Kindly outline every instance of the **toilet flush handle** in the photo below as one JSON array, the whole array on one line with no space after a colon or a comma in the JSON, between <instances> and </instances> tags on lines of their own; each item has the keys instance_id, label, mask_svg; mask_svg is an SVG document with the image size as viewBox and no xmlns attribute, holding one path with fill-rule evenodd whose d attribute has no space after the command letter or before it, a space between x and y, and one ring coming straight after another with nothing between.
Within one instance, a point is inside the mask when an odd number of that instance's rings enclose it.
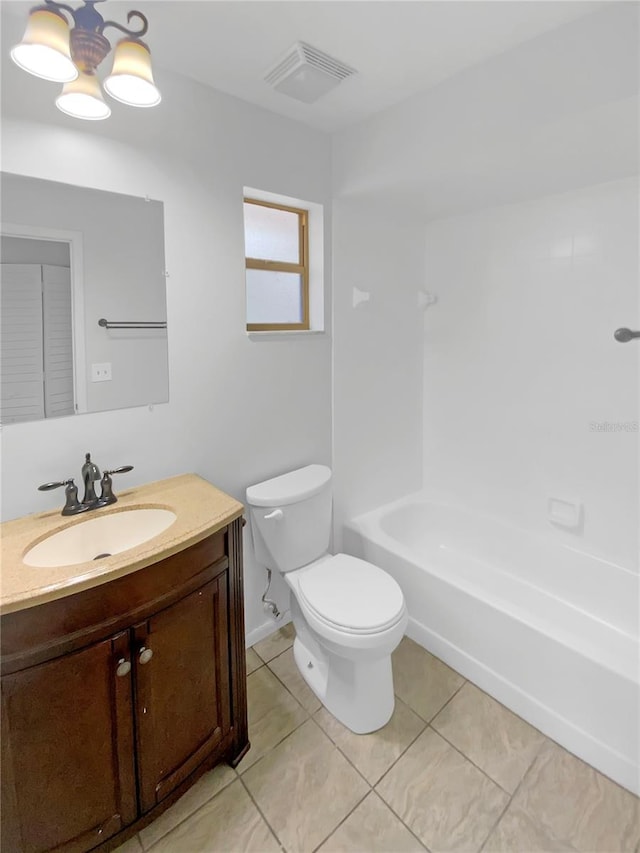
<instances>
[{"instance_id":1,"label":"toilet flush handle","mask_svg":"<svg viewBox=\"0 0 640 853\"><path fill-rule=\"evenodd\" d=\"M273 520L280 521L284 516L284 512L280 509L275 509L270 513L264 516L264 520Z\"/></svg>"}]
</instances>

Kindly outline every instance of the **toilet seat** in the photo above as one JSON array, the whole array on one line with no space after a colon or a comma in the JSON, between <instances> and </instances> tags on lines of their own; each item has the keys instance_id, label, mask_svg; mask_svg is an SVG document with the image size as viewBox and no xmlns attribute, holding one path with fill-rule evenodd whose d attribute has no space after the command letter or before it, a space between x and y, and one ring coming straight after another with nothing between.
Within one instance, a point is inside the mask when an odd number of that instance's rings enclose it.
<instances>
[{"instance_id":1,"label":"toilet seat","mask_svg":"<svg viewBox=\"0 0 640 853\"><path fill-rule=\"evenodd\" d=\"M376 634L387 630L396 624L404 617L406 610L402 590L395 580L380 568L368 562L346 554L339 554L298 571L297 587L301 602L317 620L329 628L347 634Z\"/></svg>"}]
</instances>

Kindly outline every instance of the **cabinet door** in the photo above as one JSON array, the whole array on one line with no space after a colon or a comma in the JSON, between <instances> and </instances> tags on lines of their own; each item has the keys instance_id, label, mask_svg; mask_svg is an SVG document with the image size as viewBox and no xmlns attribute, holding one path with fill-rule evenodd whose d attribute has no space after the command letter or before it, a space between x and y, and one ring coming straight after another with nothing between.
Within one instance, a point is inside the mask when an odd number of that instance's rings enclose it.
<instances>
[{"instance_id":1,"label":"cabinet door","mask_svg":"<svg viewBox=\"0 0 640 853\"><path fill-rule=\"evenodd\" d=\"M133 821L137 814L133 754L132 673L117 674L119 659L129 660L129 632L124 632L79 651L4 677L2 681L3 738L2 749L3 851L31 853L54 850L75 853L89 850Z\"/></svg>"},{"instance_id":2,"label":"cabinet door","mask_svg":"<svg viewBox=\"0 0 640 853\"><path fill-rule=\"evenodd\" d=\"M150 810L165 797L201 763L230 729L229 653L227 595L228 574L226 570L214 580L134 628L136 652L134 656L136 693L135 704L140 798L142 812Z\"/></svg>"}]
</instances>

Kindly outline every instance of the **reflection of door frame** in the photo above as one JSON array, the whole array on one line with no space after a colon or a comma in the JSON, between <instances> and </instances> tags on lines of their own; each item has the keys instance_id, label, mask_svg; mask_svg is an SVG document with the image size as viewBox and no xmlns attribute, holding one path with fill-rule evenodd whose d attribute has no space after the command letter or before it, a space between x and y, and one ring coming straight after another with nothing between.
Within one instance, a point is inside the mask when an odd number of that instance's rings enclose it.
<instances>
[{"instance_id":1,"label":"reflection of door frame","mask_svg":"<svg viewBox=\"0 0 640 853\"><path fill-rule=\"evenodd\" d=\"M87 413L87 387L84 303L83 282L83 232L77 231L53 229L42 226L20 225L2 221L0 225L0 233L11 237L38 239L68 243L70 248L70 266L73 339L74 387L74 400L76 413Z\"/></svg>"}]
</instances>

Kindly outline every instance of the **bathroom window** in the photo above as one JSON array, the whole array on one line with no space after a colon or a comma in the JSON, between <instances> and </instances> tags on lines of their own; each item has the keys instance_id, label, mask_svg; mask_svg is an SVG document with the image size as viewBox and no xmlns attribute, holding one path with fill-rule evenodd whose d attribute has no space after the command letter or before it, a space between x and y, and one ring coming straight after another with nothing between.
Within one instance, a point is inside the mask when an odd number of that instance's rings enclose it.
<instances>
[{"instance_id":1,"label":"bathroom window","mask_svg":"<svg viewBox=\"0 0 640 853\"><path fill-rule=\"evenodd\" d=\"M244 222L245 232L247 331L302 331L310 329L308 210L271 201L244 197Z\"/></svg>"}]
</instances>

